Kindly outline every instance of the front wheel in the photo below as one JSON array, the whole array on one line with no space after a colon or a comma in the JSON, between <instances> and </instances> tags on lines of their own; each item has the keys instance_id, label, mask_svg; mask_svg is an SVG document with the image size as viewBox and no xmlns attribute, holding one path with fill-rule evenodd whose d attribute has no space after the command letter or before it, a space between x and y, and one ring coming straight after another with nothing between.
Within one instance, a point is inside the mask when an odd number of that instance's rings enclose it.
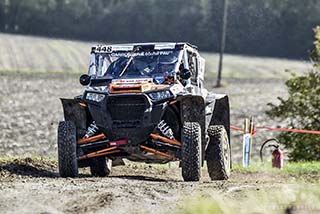
<instances>
[{"instance_id":1,"label":"front wheel","mask_svg":"<svg viewBox=\"0 0 320 214\"><path fill-rule=\"evenodd\" d=\"M70 121L62 121L59 123L58 130L58 158L59 172L61 177L78 177L78 163L76 149L76 128L74 124Z\"/></svg>"},{"instance_id":2,"label":"front wheel","mask_svg":"<svg viewBox=\"0 0 320 214\"><path fill-rule=\"evenodd\" d=\"M184 181L199 181L201 176L201 128L199 124L200 123L192 122L185 122L182 129L182 161L181 159L182 175Z\"/></svg>"},{"instance_id":3,"label":"front wheel","mask_svg":"<svg viewBox=\"0 0 320 214\"><path fill-rule=\"evenodd\" d=\"M224 126L218 125L213 125L208 128L208 133L210 140L207 148L206 153L207 166L209 175L212 180L226 180L230 177L231 155L230 147L227 133Z\"/></svg>"}]
</instances>

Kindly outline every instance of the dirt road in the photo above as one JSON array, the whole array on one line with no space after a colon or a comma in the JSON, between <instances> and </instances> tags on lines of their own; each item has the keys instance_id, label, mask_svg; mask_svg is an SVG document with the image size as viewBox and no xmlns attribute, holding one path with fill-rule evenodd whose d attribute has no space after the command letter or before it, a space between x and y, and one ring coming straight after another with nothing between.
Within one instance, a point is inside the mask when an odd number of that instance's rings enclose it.
<instances>
[{"instance_id":1,"label":"dirt road","mask_svg":"<svg viewBox=\"0 0 320 214\"><path fill-rule=\"evenodd\" d=\"M56 142L57 128L59 121L63 119L62 107L59 98L68 98L73 97L82 93L83 88L78 81L79 75L75 74L66 74L50 73L46 74L10 72L0 72L0 119L0 155L9 155L30 156L34 155L51 156L56 156L57 152L57 146ZM225 87L217 89L213 87L213 82L206 82L208 89L217 93L229 93L231 109L231 125L242 126L245 117L254 116L257 123L261 125L276 125L264 114L267 108L267 103L277 101L276 96L285 96L286 92L283 84L284 80L280 79L233 79L225 79ZM239 161L242 153L241 134L237 132L232 132L232 149L234 161ZM259 132L255 137L254 158L257 160L259 148L263 141L271 137L275 136L276 133L268 132Z\"/></svg>"},{"instance_id":2,"label":"dirt road","mask_svg":"<svg viewBox=\"0 0 320 214\"><path fill-rule=\"evenodd\" d=\"M180 173L180 169L175 165L170 167L166 165L162 166L135 164L130 163L124 166L114 168L110 177L104 178L98 178L90 177L87 171L82 171L81 177L76 179L69 178L65 179L57 177L56 161L36 160L28 158L23 160L7 161L0 163L0 213L140 213L176 213L181 211L181 207L187 206L188 201L194 203L200 198L225 200L234 203L242 203L241 208L248 211L246 202L253 194L257 197L265 196L270 194L275 197L275 188L283 196L287 194L289 189L294 189L298 184L295 178L279 174L234 172L230 180L226 182L214 182L210 181L204 167L202 182L183 182ZM285 207L276 207L270 198L268 207L276 212L282 212ZM308 185L319 180L319 177L313 177L310 184L309 178Z\"/></svg>"},{"instance_id":3,"label":"dirt road","mask_svg":"<svg viewBox=\"0 0 320 214\"><path fill-rule=\"evenodd\" d=\"M201 182L190 183L182 181L180 170L175 164L171 167L139 164L130 164L126 166L114 168L110 177L106 178L95 178L88 176L88 171L82 171L82 178L72 179L63 179L58 177L56 161L35 161L31 159L25 159L18 161L0 162L0 213L167 213L181 212L181 207L192 206L200 198L208 199L222 203L231 203L238 209L243 208L246 214L253 202L246 199L260 197L265 198L272 193L273 187L278 190L280 198L296 189L300 188L301 184L311 186L315 182L319 181L319 177L308 179L309 183L278 174L238 172L234 171L230 180L226 182L211 182L204 168ZM56 158L57 151L56 140L56 133L58 121L63 119L62 110L59 97L72 97L80 94L83 88L78 83L78 74L47 73L49 74L23 73L13 72L0 72L0 154L0 158L6 156L15 156L30 157L34 155ZM244 118L252 115L260 125L275 125L264 113L267 108L267 103L277 101L276 96L286 96L283 79L273 78L248 78L224 78L225 87L218 89L213 88L214 82L210 82L210 77L206 84L209 90L213 90L219 93L226 93L230 94L231 112L231 124L241 126ZM233 161L240 162L242 147L240 133L232 132L232 145ZM253 152L253 159L258 160L257 154L262 141L274 136L277 133L259 132L255 137ZM273 207L272 203L266 200L267 208L272 208L281 213L286 207ZM259 213L270 213L268 209L263 208Z\"/></svg>"}]
</instances>

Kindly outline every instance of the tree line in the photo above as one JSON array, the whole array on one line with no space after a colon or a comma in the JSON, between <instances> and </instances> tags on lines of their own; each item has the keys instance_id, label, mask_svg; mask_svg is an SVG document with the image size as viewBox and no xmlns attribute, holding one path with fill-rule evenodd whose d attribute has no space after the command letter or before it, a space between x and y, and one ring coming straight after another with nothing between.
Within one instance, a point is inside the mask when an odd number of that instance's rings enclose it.
<instances>
[{"instance_id":1,"label":"tree line","mask_svg":"<svg viewBox=\"0 0 320 214\"><path fill-rule=\"evenodd\" d=\"M223 0L0 0L0 32L35 35L86 40L94 40L104 42L131 42L154 41L188 41L197 45L203 50L210 51L217 51L219 46L223 7ZM226 51L232 53L297 58L302 58L307 55L307 51L311 46L312 28L320 23L320 1L316 0L262 0L229 0L227 36Z\"/></svg>"}]
</instances>

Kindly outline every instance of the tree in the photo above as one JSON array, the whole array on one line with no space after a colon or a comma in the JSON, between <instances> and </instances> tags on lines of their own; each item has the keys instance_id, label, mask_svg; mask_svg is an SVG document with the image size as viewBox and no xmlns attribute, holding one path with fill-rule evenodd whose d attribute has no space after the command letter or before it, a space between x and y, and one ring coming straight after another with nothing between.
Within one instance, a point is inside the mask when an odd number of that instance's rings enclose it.
<instances>
[{"instance_id":1,"label":"tree","mask_svg":"<svg viewBox=\"0 0 320 214\"><path fill-rule=\"evenodd\" d=\"M320 27L315 28L315 48L311 55L314 65L313 69L303 76L298 76L292 73L292 77L285 82L288 90L288 99L278 98L280 102L280 105L268 104L272 108L266 113L272 118L278 118L286 121L287 126L298 129L315 130L320 130L320 72L319 68L320 64ZM279 136L280 142L284 144L290 153L289 156L291 160L296 161L304 160L309 161L313 160L320 161L320 135L307 134L283 132Z\"/></svg>"},{"instance_id":2,"label":"tree","mask_svg":"<svg viewBox=\"0 0 320 214\"><path fill-rule=\"evenodd\" d=\"M4 32L48 36L86 40L95 40L109 42L163 41L187 41L195 44L203 51L218 51L219 47L224 0L106 0L0 0L0 31ZM320 22L320 0L314 0L303 1L298 0L231 0L229 4L226 50L228 52L244 54L289 57L298 57L305 56L312 35L309 29Z\"/></svg>"},{"instance_id":3,"label":"tree","mask_svg":"<svg viewBox=\"0 0 320 214\"><path fill-rule=\"evenodd\" d=\"M5 30L5 10L6 6L5 1L1 1L0 4L0 32L6 31Z\"/></svg>"}]
</instances>

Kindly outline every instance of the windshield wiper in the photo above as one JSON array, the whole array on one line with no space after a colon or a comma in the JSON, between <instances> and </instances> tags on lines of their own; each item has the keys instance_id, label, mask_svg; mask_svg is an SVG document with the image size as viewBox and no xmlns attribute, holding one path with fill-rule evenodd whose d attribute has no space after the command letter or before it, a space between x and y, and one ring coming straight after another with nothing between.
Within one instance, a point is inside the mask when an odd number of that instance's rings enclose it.
<instances>
[{"instance_id":1,"label":"windshield wiper","mask_svg":"<svg viewBox=\"0 0 320 214\"><path fill-rule=\"evenodd\" d=\"M130 65L133 60L133 56L131 56L126 64L124 68L119 75L120 78L126 71Z\"/></svg>"}]
</instances>

